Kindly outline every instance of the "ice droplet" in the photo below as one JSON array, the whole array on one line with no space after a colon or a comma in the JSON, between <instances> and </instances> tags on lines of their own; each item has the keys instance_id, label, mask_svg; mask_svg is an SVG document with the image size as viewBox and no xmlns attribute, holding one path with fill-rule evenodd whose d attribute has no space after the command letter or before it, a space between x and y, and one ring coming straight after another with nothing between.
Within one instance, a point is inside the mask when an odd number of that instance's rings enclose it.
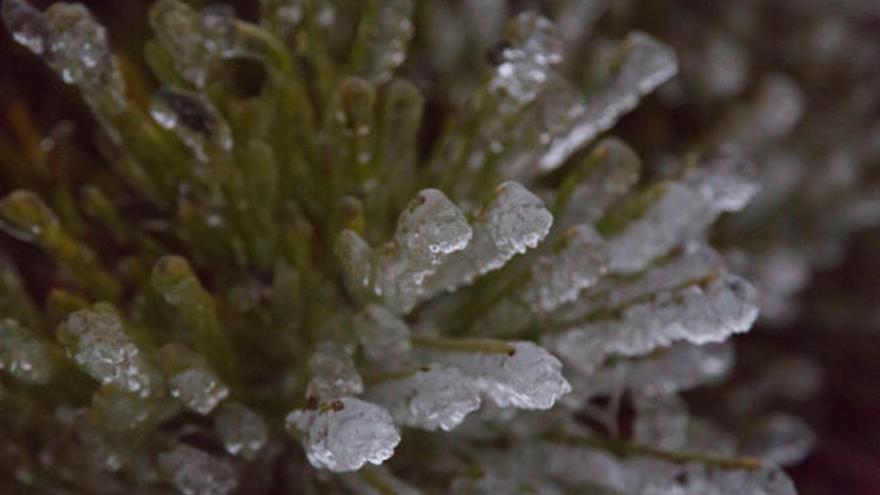
<instances>
[{"instance_id":1,"label":"ice droplet","mask_svg":"<svg viewBox=\"0 0 880 495\"><path fill-rule=\"evenodd\" d=\"M5 318L0 321L0 370L4 370L16 378L28 384L41 385L48 383L52 372L52 363L46 347L32 332L22 326L15 320Z\"/></svg>"},{"instance_id":2,"label":"ice droplet","mask_svg":"<svg viewBox=\"0 0 880 495\"><path fill-rule=\"evenodd\" d=\"M59 327L58 338L64 344L74 361L88 374L103 384L112 384L143 397L151 395L151 390L155 385L155 371L150 367L134 342L126 333L120 317L110 308L97 305L91 309L87 309L74 312Z\"/></svg>"},{"instance_id":3,"label":"ice droplet","mask_svg":"<svg viewBox=\"0 0 880 495\"><path fill-rule=\"evenodd\" d=\"M180 445L171 450L158 455L160 468L174 485L176 489L185 495L223 495L231 493L236 489L238 484L237 475L233 466L228 462L212 456L201 450L185 445Z\"/></svg>"},{"instance_id":4,"label":"ice droplet","mask_svg":"<svg viewBox=\"0 0 880 495\"><path fill-rule=\"evenodd\" d=\"M350 355L338 345L332 342L323 342L318 345L308 361L308 367L312 377L308 385L307 397L325 400L359 394L363 391L363 382Z\"/></svg>"},{"instance_id":5,"label":"ice droplet","mask_svg":"<svg viewBox=\"0 0 880 495\"><path fill-rule=\"evenodd\" d=\"M571 387L561 372L562 365L559 360L543 348L527 341L511 342L514 349L512 354L471 352L431 352L432 359L457 367L469 377L480 392L484 394L500 407L514 407L524 409L550 409L561 396L571 391Z\"/></svg>"},{"instance_id":6,"label":"ice droplet","mask_svg":"<svg viewBox=\"0 0 880 495\"><path fill-rule=\"evenodd\" d=\"M227 451L233 455L241 455L247 459L253 459L266 443L268 434L266 425L262 417L246 406L238 403L226 403L220 406L214 421L214 425Z\"/></svg>"},{"instance_id":7,"label":"ice droplet","mask_svg":"<svg viewBox=\"0 0 880 495\"><path fill-rule=\"evenodd\" d=\"M149 14L151 25L161 45L172 55L177 71L198 88L202 88L206 84L211 57L206 48L199 15L191 8L178 0L159 0L151 6Z\"/></svg>"},{"instance_id":8,"label":"ice droplet","mask_svg":"<svg viewBox=\"0 0 880 495\"><path fill-rule=\"evenodd\" d=\"M369 390L369 397L379 404L386 407L397 422L403 425L416 427L431 431L439 428L445 431L451 430L460 424L468 414L478 409L481 402L478 390L460 370L454 367L439 365L429 365L404 378L382 382Z\"/></svg>"},{"instance_id":9,"label":"ice droplet","mask_svg":"<svg viewBox=\"0 0 880 495\"><path fill-rule=\"evenodd\" d=\"M363 51L359 53L353 61L356 73L375 84L381 84L390 80L394 70L405 60L407 47L414 30L412 20L415 4L414 0L390 0L379 3L368 22L364 22L360 27L359 40Z\"/></svg>"},{"instance_id":10,"label":"ice droplet","mask_svg":"<svg viewBox=\"0 0 880 495\"><path fill-rule=\"evenodd\" d=\"M400 436L389 412L380 406L353 398L343 398L319 405L317 410L295 410L287 416L287 429L292 432L298 430L302 432L307 458L314 467L339 472L354 471L360 469L365 463L381 464L392 456L394 449L400 441Z\"/></svg>"},{"instance_id":11,"label":"ice droplet","mask_svg":"<svg viewBox=\"0 0 880 495\"><path fill-rule=\"evenodd\" d=\"M570 364L587 373L591 372L610 355L639 356L681 340L700 345L721 342L731 335L748 331L757 317L757 296L752 286L742 279L733 275L722 274L705 284L697 283L653 295L645 302L638 301L606 317L575 326L561 335L548 337L546 343Z\"/></svg>"}]
</instances>

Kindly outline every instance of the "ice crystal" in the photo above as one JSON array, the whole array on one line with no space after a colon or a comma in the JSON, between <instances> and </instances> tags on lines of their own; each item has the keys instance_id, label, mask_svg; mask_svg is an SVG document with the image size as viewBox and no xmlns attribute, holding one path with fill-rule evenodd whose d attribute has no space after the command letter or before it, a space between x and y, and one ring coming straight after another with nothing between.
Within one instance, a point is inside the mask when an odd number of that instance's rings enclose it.
<instances>
[{"instance_id":1,"label":"ice crystal","mask_svg":"<svg viewBox=\"0 0 880 495\"><path fill-rule=\"evenodd\" d=\"M381 364L383 360L399 361L407 356L411 350L410 335L410 330L406 323L400 319L385 307L379 305L371 304L360 314L356 318L354 324L355 330L368 358Z\"/></svg>"},{"instance_id":2,"label":"ice crystal","mask_svg":"<svg viewBox=\"0 0 880 495\"><path fill-rule=\"evenodd\" d=\"M360 469L365 463L380 464L392 456L394 449L400 440L400 436L388 411L376 405L353 398L343 398L319 405L317 410L296 410L290 413L287 418L288 429L301 431L304 436L304 444L309 461L316 467L338 472L350 471Z\"/></svg>"},{"instance_id":3,"label":"ice crystal","mask_svg":"<svg viewBox=\"0 0 880 495\"><path fill-rule=\"evenodd\" d=\"M308 396L320 399L328 399L359 394L363 389L363 383L354 362L344 349L334 343L326 342L320 345L309 358L308 367L312 374L312 378L308 385Z\"/></svg>"},{"instance_id":4,"label":"ice crystal","mask_svg":"<svg viewBox=\"0 0 880 495\"><path fill-rule=\"evenodd\" d=\"M231 132L228 126L211 103L195 93L180 90L164 89L159 91L153 96L150 111L154 119L164 128L176 132L183 142L193 149L198 159L202 161L208 161L209 145L220 151L229 151L232 146Z\"/></svg>"},{"instance_id":5,"label":"ice crystal","mask_svg":"<svg viewBox=\"0 0 880 495\"><path fill-rule=\"evenodd\" d=\"M161 350L160 360L168 379L168 385L171 396L178 399L188 408L200 414L207 415L222 401L228 397L229 389L216 374L203 357L193 352L181 345L170 344Z\"/></svg>"}]
</instances>

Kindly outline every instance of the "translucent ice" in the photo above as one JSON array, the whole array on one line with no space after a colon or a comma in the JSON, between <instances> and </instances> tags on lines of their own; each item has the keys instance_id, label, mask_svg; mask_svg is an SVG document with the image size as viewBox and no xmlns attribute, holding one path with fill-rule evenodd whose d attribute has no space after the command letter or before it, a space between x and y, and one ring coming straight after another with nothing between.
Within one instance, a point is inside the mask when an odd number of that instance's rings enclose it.
<instances>
[{"instance_id":1,"label":"translucent ice","mask_svg":"<svg viewBox=\"0 0 880 495\"><path fill-rule=\"evenodd\" d=\"M344 398L320 404L316 410L295 410L287 416L287 430L302 432L307 458L314 467L339 472L354 471L359 469L367 463L381 464L393 455L394 449L400 440L400 435L388 411L374 404L353 398Z\"/></svg>"},{"instance_id":2,"label":"translucent ice","mask_svg":"<svg viewBox=\"0 0 880 495\"><path fill-rule=\"evenodd\" d=\"M472 283L478 276L502 267L516 254L521 254L534 247L547 235L553 222L553 217L541 200L519 184L512 182L506 182L497 187L494 199L478 213L474 226L473 239L466 249L453 255L427 283L429 287L428 294L435 294L443 290L452 291L458 287Z\"/></svg>"},{"instance_id":3,"label":"translucent ice","mask_svg":"<svg viewBox=\"0 0 880 495\"><path fill-rule=\"evenodd\" d=\"M573 366L590 373L610 355L638 356L682 340L697 344L722 342L732 334L749 331L757 316L757 296L753 288L745 281L733 275L723 274L705 283L698 283L652 295L645 301L637 301L607 315L600 315L559 335L547 337L547 345Z\"/></svg>"},{"instance_id":4,"label":"translucent ice","mask_svg":"<svg viewBox=\"0 0 880 495\"><path fill-rule=\"evenodd\" d=\"M558 359L544 349L527 340L511 343L514 350L508 354L496 352L453 352L431 353L435 359L459 368L473 381L479 391L484 394L499 406L526 409L550 409L561 396L571 391L571 387L561 372L562 365Z\"/></svg>"},{"instance_id":5,"label":"translucent ice","mask_svg":"<svg viewBox=\"0 0 880 495\"><path fill-rule=\"evenodd\" d=\"M354 328L368 358L377 363L398 363L408 355L411 348L410 337L411 331L406 323L382 305L370 304L355 318Z\"/></svg>"},{"instance_id":6,"label":"translucent ice","mask_svg":"<svg viewBox=\"0 0 880 495\"><path fill-rule=\"evenodd\" d=\"M206 84L211 56L206 47L199 14L178 0L159 0L152 5L150 12L150 23L160 43L173 57L177 71L197 87L201 88Z\"/></svg>"},{"instance_id":7,"label":"translucent ice","mask_svg":"<svg viewBox=\"0 0 880 495\"><path fill-rule=\"evenodd\" d=\"M323 400L359 394L363 391L363 382L350 355L340 346L331 342L323 342L318 345L309 359L308 364L312 377L308 385L307 397Z\"/></svg>"},{"instance_id":8,"label":"translucent ice","mask_svg":"<svg viewBox=\"0 0 880 495\"><path fill-rule=\"evenodd\" d=\"M359 40L360 46L354 61L357 74L375 83L380 84L389 81L393 74L393 70L404 62L407 46L414 30L411 18L416 4L413 0L392 0L379 3L369 17L360 26Z\"/></svg>"},{"instance_id":9,"label":"translucent ice","mask_svg":"<svg viewBox=\"0 0 880 495\"><path fill-rule=\"evenodd\" d=\"M430 430L442 429L447 432L459 425L468 414L479 408L481 402L478 390L464 374L455 367L434 364L425 367L406 377L382 382L371 388L369 392L371 399L386 407L399 424Z\"/></svg>"},{"instance_id":10,"label":"translucent ice","mask_svg":"<svg viewBox=\"0 0 880 495\"><path fill-rule=\"evenodd\" d=\"M157 91L153 96L150 106L150 112L153 117L163 128L173 131L187 146L191 148L200 161L205 162L209 160L210 152L214 150L225 151L231 150L233 144L231 131L228 125L213 105L206 99L197 93L176 89L164 88Z\"/></svg>"},{"instance_id":11,"label":"translucent ice","mask_svg":"<svg viewBox=\"0 0 880 495\"><path fill-rule=\"evenodd\" d=\"M7 318L0 321L0 370L4 370L16 378L28 384L41 385L45 384L50 380L52 369L52 363L47 348L32 332L20 325L17 321Z\"/></svg>"},{"instance_id":12,"label":"translucent ice","mask_svg":"<svg viewBox=\"0 0 880 495\"><path fill-rule=\"evenodd\" d=\"M606 270L607 255L602 237L589 225L583 224L569 230L566 234L560 249L554 253L545 255L538 259L531 269L532 276L524 290L524 298L536 313L548 313L563 304L575 300L583 290L592 286L603 276Z\"/></svg>"},{"instance_id":13,"label":"translucent ice","mask_svg":"<svg viewBox=\"0 0 880 495\"><path fill-rule=\"evenodd\" d=\"M247 459L252 459L263 447L266 443L268 434L265 422L259 415L249 408L239 403L225 403L219 408L214 420L214 426L227 451L233 455L241 455Z\"/></svg>"},{"instance_id":14,"label":"translucent ice","mask_svg":"<svg viewBox=\"0 0 880 495\"><path fill-rule=\"evenodd\" d=\"M757 424L751 427L743 448L747 454L761 459L766 462L787 466L799 463L809 454L816 440L815 434L803 420L787 414L777 413L761 419Z\"/></svg>"},{"instance_id":15,"label":"translucent ice","mask_svg":"<svg viewBox=\"0 0 880 495\"><path fill-rule=\"evenodd\" d=\"M191 368L169 377L170 394L179 400L188 408L201 414L208 414L223 400L228 396L229 390L222 382L213 371L207 368Z\"/></svg>"},{"instance_id":16,"label":"translucent ice","mask_svg":"<svg viewBox=\"0 0 880 495\"><path fill-rule=\"evenodd\" d=\"M111 309L97 305L92 309L87 309L74 312L59 326L58 337L67 349L68 353L85 372L103 384L113 384L125 390L145 397L151 394L151 388L155 386L155 374L134 342L125 332L121 318Z\"/></svg>"},{"instance_id":17,"label":"translucent ice","mask_svg":"<svg viewBox=\"0 0 880 495\"><path fill-rule=\"evenodd\" d=\"M203 451L186 445L180 445L171 450L159 455L159 464L162 471L173 484L178 491L185 495L223 495L231 493L236 489L238 484L237 475L233 466L227 461L214 457Z\"/></svg>"},{"instance_id":18,"label":"translucent ice","mask_svg":"<svg viewBox=\"0 0 880 495\"><path fill-rule=\"evenodd\" d=\"M609 81L588 99L585 103L557 111L562 122L556 125L558 131L549 135L550 143L540 160L539 167L543 170L552 170L562 164L572 153L604 131L612 127L622 115L630 111L637 105L639 98L649 93L674 76L679 69L673 51L642 32L633 32L623 41L616 70Z\"/></svg>"},{"instance_id":19,"label":"translucent ice","mask_svg":"<svg viewBox=\"0 0 880 495\"><path fill-rule=\"evenodd\" d=\"M44 15L36 9L26 0L3 0L2 5L2 16L7 29L12 35L16 42L26 47L35 54L42 55L45 51L49 36L49 27Z\"/></svg>"},{"instance_id":20,"label":"translucent ice","mask_svg":"<svg viewBox=\"0 0 880 495\"><path fill-rule=\"evenodd\" d=\"M473 230L458 207L453 204L442 192L434 189L425 189L416 196L405 209L399 219L393 243L385 246L380 253L377 279L374 289L378 295L382 296L389 307L400 312L408 312L416 303L424 290L423 283L426 277L431 274L454 253L463 250L471 241Z\"/></svg>"}]
</instances>

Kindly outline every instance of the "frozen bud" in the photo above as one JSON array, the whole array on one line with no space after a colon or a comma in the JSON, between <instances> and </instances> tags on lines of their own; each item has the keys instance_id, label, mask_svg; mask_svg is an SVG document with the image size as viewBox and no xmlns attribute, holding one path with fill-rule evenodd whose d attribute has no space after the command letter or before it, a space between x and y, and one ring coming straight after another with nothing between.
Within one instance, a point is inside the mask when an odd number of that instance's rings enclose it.
<instances>
[{"instance_id":1,"label":"frozen bud","mask_svg":"<svg viewBox=\"0 0 880 495\"><path fill-rule=\"evenodd\" d=\"M372 272L373 268L372 255L373 251L369 244L354 231L350 229L345 229L338 236L333 249L341 262L348 287L352 292L361 295L366 293L372 282Z\"/></svg>"},{"instance_id":2,"label":"frozen bud","mask_svg":"<svg viewBox=\"0 0 880 495\"><path fill-rule=\"evenodd\" d=\"M175 66L178 72L197 87L201 88L206 84L210 63L210 55L205 45L205 41L199 16L194 10L179 0L159 0L150 7L150 23L162 47L173 56Z\"/></svg>"},{"instance_id":3,"label":"frozen bud","mask_svg":"<svg viewBox=\"0 0 880 495\"><path fill-rule=\"evenodd\" d=\"M216 458L198 449L185 445L180 445L172 450L159 455L159 465L161 470L178 491L184 495L223 495L231 493L236 489L238 484L237 475L234 468L228 461Z\"/></svg>"},{"instance_id":4,"label":"frozen bud","mask_svg":"<svg viewBox=\"0 0 880 495\"><path fill-rule=\"evenodd\" d=\"M26 47L35 54L42 55L45 51L49 36L49 28L45 16L31 5L27 0L3 0L2 5L2 15L5 26L16 42Z\"/></svg>"},{"instance_id":5,"label":"frozen bud","mask_svg":"<svg viewBox=\"0 0 880 495\"><path fill-rule=\"evenodd\" d=\"M388 82L391 78L395 69L402 64L406 56L407 46L414 31L412 19L416 3L412 0L388 0L377 4L372 16L361 25L359 35L362 51L356 53L353 63L356 73L376 84Z\"/></svg>"},{"instance_id":6,"label":"frozen bud","mask_svg":"<svg viewBox=\"0 0 880 495\"><path fill-rule=\"evenodd\" d=\"M478 390L460 370L454 367L439 365L430 365L420 369L410 375L401 378L384 381L370 389L370 397L387 408L398 423L431 431L438 429L449 431L459 425L467 415L479 408L481 402Z\"/></svg>"},{"instance_id":7,"label":"frozen bud","mask_svg":"<svg viewBox=\"0 0 880 495\"><path fill-rule=\"evenodd\" d=\"M133 340L127 335L120 317L110 306L98 304L92 308L74 312L58 328L58 338L67 350L68 354L80 368L96 380L103 384L111 384L129 392L145 397L151 395L152 389L156 386L157 376Z\"/></svg>"},{"instance_id":8,"label":"frozen bud","mask_svg":"<svg viewBox=\"0 0 880 495\"><path fill-rule=\"evenodd\" d=\"M340 346L331 342L321 342L308 360L308 367L312 377L308 385L307 397L322 400L360 394L363 390L363 382L350 355Z\"/></svg>"},{"instance_id":9,"label":"frozen bud","mask_svg":"<svg viewBox=\"0 0 880 495\"><path fill-rule=\"evenodd\" d=\"M394 449L400 441L400 435L388 411L374 404L353 398L343 398L320 404L316 410L296 410L287 415L287 429L293 433L300 432L308 460L314 467L339 472L356 471L368 463L379 465L392 456Z\"/></svg>"},{"instance_id":10,"label":"frozen bud","mask_svg":"<svg viewBox=\"0 0 880 495\"><path fill-rule=\"evenodd\" d=\"M52 362L45 344L38 339L32 332L20 325L17 321L7 318L0 321L0 368L25 383L36 385L43 385L49 382L52 371Z\"/></svg>"},{"instance_id":11,"label":"frozen bud","mask_svg":"<svg viewBox=\"0 0 880 495\"><path fill-rule=\"evenodd\" d=\"M239 403L226 403L220 406L214 421L214 426L227 451L233 455L241 455L247 459L253 459L266 443L268 434L266 425L262 417L249 408Z\"/></svg>"}]
</instances>

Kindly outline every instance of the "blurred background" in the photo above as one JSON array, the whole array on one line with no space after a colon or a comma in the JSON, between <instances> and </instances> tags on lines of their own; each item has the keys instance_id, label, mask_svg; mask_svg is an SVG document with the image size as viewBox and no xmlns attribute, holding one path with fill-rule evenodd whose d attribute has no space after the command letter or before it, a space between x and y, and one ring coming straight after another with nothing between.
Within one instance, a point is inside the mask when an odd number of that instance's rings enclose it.
<instances>
[{"instance_id":1,"label":"blurred background","mask_svg":"<svg viewBox=\"0 0 880 495\"><path fill-rule=\"evenodd\" d=\"M603 40L618 38L635 28L647 32L677 50L682 69L677 79L649 98L613 130L640 151L649 175L668 175L670 159L717 144L734 142L753 156L765 189L748 210L722 224L716 239L733 266L762 290L762 318L751 333L735 339L738 351L737 369L727 383L691 394L691 403L736 429L738 419L759 410L775 410L803 420L815 432L816 442L809 456L789 470L802 494L880 494L880 295L880 16L880 1L750 0L703 2L680 0L614 0L552 1L506 1L507 13L537 9L560 24L569 45L568 73L588 86L592 59L601 55ZM0 36L0 196L27 182L51 190L60 182L77 183L81 177L104 173L93 139L94 123L73 89L64 85L42 62L16 45L4 31ZM412 56L403 71L428 94L428 116L441 117L478 77L487 51L502 38L501 23L479 18L477 7L499 1L460 1L421 5L414 49L428 56ZM141 52L150 30L146 20L147 0L83 1L107 27L136 99L146 102L155 83L142 61ZM47 264L40 253L6 236L0 236L0 250L15 259L38 302L45 297ZM231 1L240 17L256 20L258 1ZM26 154L42 153L43 169L25 169L13 165ZM461 38L444 44L432 31L461 33ZM444 23L461 24L445 31L426 27ZM428 122L424 131L426 143L436 131ZM34 0L42 9L51 2Z\"/></svg>"}]
</instances>

